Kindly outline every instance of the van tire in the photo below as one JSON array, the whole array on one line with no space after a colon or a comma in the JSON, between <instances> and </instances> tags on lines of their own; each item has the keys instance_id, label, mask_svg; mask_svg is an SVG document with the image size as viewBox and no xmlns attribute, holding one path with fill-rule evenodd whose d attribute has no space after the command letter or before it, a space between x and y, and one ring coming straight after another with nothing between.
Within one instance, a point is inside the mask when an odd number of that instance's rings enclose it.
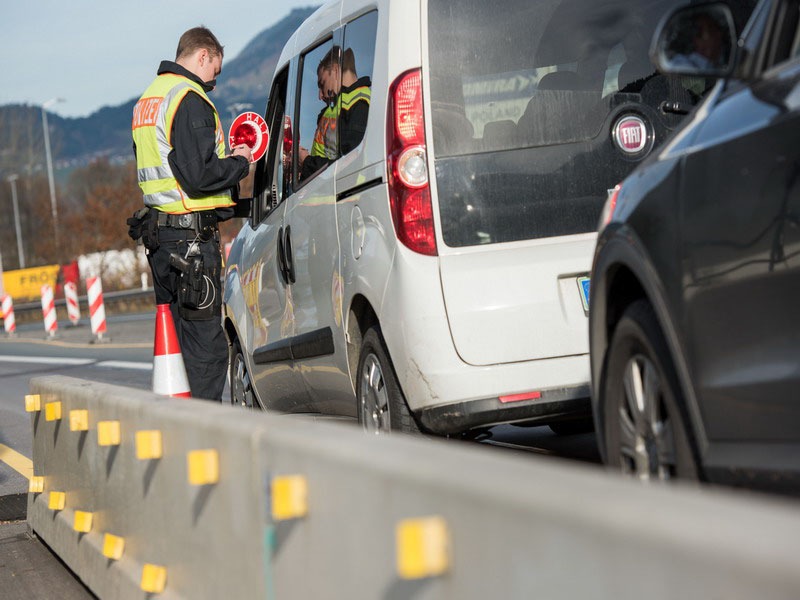
<instances>
[{"instance_id":1,"label":"van tire","mask_svg":"<svg viewBox=\"0 0 800 600\"><path fill-rule=\"evenodd\" d=\"M231 401L232 405L251 409L260 407L255 395L250 374L249 373L239 339L235 337L230 347L229 372L229 377Z\"/></svg>"},{"instance_id":2,"label":"van tire","mask_svg":"<svg viewBox=\"0 0 800 600\"><path fill-rule=\"evenodd\" d=\"M359 421L365 431L376 434L387 434L391 432L419 433L420 429L408 407L396 376L378 325L374 325L365 332L360 349L356 381L357 410Z\"/></svg>"}]
</instances>

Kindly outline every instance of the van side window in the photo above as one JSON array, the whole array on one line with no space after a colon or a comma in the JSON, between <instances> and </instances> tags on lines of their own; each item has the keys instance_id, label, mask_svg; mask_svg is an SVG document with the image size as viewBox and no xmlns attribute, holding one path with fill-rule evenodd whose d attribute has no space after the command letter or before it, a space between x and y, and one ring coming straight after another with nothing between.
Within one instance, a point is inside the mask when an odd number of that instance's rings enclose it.
<instances>
[{"instance_id":1,"label":"van side window","mask_svg":"<svg viewBox=\"0 0 800 600\"><path fill-rule=\"evenodd\" d=\"M365 134L371 102L371 94L377 27L377 12L373 11L351 22L346 25L343 38L341 108L339 115L339 139L341 155L347 154L360 144Z\"/></svg>"},{"instance_id":2,"label":"van side window","mask_svg":"<svg viewBox=\"0 0 800 600\"><path fill-rule=\"evenodd\" d=\"M377 12L373 11L354 20L345 26L341 43L337 39L328 41L316 47L301 58L302 81L300 94L298 168L300 182L304 181L359 145L365 134L370 106L377 23Z\"/></svg>"},{"instance_id":3,"label":"van side window","mask_svg":"<svg viewBox=\"0 0 800 600\"><path fill-rule=\"evenodd\" d=\"M341 57L336 51L336 47L330 39L302 56L300 61L301 77L298 118L297 123L298 129L294 132L299 145L297 158L299 177L301 182L325 168L339 157L336 110L336 76L339 72Z\"/></svg>"}]
</instances>

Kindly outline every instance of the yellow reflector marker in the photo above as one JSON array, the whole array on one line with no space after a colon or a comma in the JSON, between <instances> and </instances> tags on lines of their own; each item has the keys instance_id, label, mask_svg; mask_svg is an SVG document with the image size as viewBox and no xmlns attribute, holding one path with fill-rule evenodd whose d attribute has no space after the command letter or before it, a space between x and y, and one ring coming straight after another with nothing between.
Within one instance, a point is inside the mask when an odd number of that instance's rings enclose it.
<instances>
[{"instance_id":1,"label":"yellow reflector marker","mask_svg":"<svg viewBox=\"0 0 800 600\"><path fill-rule=\"evenodd\" d=\"M303 517L308 513L307 501L307 479L301 475L292 475L290 476L275 476L272 481L272 518L277 521Z\"/></svg>"},{"instance_id":2,"label":"yellow reflector marker","mask_svg":"<svg viewBox=\"0 0 800 600\"><path fill-rule=\"evenodd\" d=\"M25 408L26 412L37 412L41 410L41 398L39 394L25 395Z\"/></svg>"},{"instance_id":3,"label":"yellow reflector marker","mask_svg":"<svg viewBox=\"0 0 800 600\"><path fill-rule=\"evenodd\" d=\"M103 548L102 553L107 558L115 560L119 560L123 556L125 541L124 543L124 538L107 533L104 536Z\"/></svg>"},{"instance_id":4,"label":"yellow reflector marker","mask_svg":"<svg viewBox=\"0 0 800 600\"><path fill-rule=\"evenodd\" d=\"M190 451L187 455L188 473L188 480L191 485L199 485L214 484L218 482L219 478L219 462L217 450L212 449Z\"/></svg>"},{"instance_id":5,"label":"yellow reflector marker","mask_svg":"<svg viewBox=\"0 0 800 600\"><path fill-rule=\"evenodd\" d=\"M157 459L162 457L162 439L161 432L157 430L144 430L136 432L135 436L136 450L136 455L139 460Z\"/></svg>"},{"instance_id":6,"label":"yellow reflector marker","mask_svg":"<svg viewBox=\"0 0 800 600\"><path fill-rule=\"evenodd\" d=\"M50 491L49 496L48 509L60 511L64 509L66 502L66 496L65 492Z\"/></svg>"},{"instance_id":7,"label":"yellow reflector marker","mask_svg":"<svg viewBox=\"0 0 800 600\"><path fill-rule=\"evenodd\" d=\"M40 476L32 476L29 481L29 493L42 493L44 488L44 477Z\"/></svg>"},{"instance_id":8,"label":"yellow reflector marker","mask_svg":"<svg viewBox=\"0 0 800 600\"><path fill-rule=\"evenodd\" d=\"M74 522L73 527L75 531L83 533L88 533L91 531L93 519L93 513L89 512L81 511L76 510L74 514Z\"/></svg>"},{"instance_id":9,"label":"yellow reflector marker","mask_svg":"<svg viewBox=\"0 0 800 600\"><path fill-rule=\"evenodd\" d=\"M46 421L54 421L62 419L62 405L60 401L50 402L45 404L45 415Z\"/></svg>"},{"instance_id":10,"label":"yellow reflector marker","mask_svg":"<svg viewBox=\"0 0 800 600\"><path fill-rule=\"evenodd\" d=\"M71 410L69 415L70 431L88 431L88 410L83 409L81 410Z\"/></svg>"},{"instance_id":11,"label":"yellow reflector marker","mask_svg":"<svg viewBox=\"0 0 800 600\"><path fill-rule=\"evenodd\" d=\"M166 568L164 567L147 563L143 567L140 587L142 591L150 593L161 593L165 589L166 581Z\"/></svg>"},{"instance_id":12,"label":"yellow reflector marker","mask_svg":"<svg viewBox=\"0 0 800 600\"><path fill-rule=\"evenodd\" d=\"M98 432L98 444L101 446L115 446L120 444L121 436L119 421L100 421L97 426Z\"/></svg>"},{"instance_id":13,"label":"yellow reflector marker","mask_svg":"<svg viewBox=\"0 0 800 600\"><path fill-rule=\"evenodd\" d=\"M445 521L440 517L429 517L425 518L404 520L397 524L396 531L397 573L401 579L417 579L440 575L446 572L449 567L449 537Z\"/></svg>"}]
</instances>

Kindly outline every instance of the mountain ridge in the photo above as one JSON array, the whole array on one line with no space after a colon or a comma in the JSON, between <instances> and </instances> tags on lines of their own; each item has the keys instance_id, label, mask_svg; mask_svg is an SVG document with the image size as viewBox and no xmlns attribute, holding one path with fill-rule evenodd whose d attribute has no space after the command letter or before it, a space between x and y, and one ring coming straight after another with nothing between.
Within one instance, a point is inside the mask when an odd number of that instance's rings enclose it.
<instances>
[{"instance_id":1,"label":"mountain ridge","mask_svg":"<svg viewBox=\"0 0 800 600\"><path fill-rule=\"evenodd\" d=\"M230 123L243 106L260 113L265 109L271 78L282 48L293 32L318 6L294 8L287 16L255 36L236 57L227 61L212 96L226 132ZM53 160L60 167L83 164L95 159L103 157L115 162L123 162L133 158L130 131L130 120L136 97L116 106L105 106L85 117L64 117L47 112ZM0 147L5 149L0 155L0 173L24 171L26 164L41 163L40 156L44 151L40 105L9 104L0 106Z\"/></svg>"}]
</instances>

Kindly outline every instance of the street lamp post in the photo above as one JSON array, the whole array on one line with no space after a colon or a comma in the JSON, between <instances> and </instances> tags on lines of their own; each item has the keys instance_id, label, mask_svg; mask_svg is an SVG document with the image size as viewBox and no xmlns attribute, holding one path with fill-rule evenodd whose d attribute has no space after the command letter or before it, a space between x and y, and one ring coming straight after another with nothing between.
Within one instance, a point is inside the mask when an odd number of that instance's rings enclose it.
<instances>
[{"instance_id":1,"label":"street lamp post","mask_svg":"<svg viewBox=\"0 0 800 600\"><path fill-rule=\"evenodd\" d=\"M42 120L43 124L45 148L48 177L51 205L51 212L53 223L53 229L56 254L58 254L60 247L57 220L58 215L53 172L52 159L50 145L50 136L46 109L50 106L59 102L64 102L62 98L53 98L42 104Z\"/></svg>"},{"instance_id":2,"label":"street lamp post","mask_svg":"<svg viewBox=\"0 0 800 600\"><path fill-rule=\"evenodd\" d=\"M15 174L8 177L8 180L11 186L13 211L14 215L19 264L20 269L25 269L25 260L22 239L20 220L17 196L16 181L19 177Z\"/></svg>"}]
</instances>

